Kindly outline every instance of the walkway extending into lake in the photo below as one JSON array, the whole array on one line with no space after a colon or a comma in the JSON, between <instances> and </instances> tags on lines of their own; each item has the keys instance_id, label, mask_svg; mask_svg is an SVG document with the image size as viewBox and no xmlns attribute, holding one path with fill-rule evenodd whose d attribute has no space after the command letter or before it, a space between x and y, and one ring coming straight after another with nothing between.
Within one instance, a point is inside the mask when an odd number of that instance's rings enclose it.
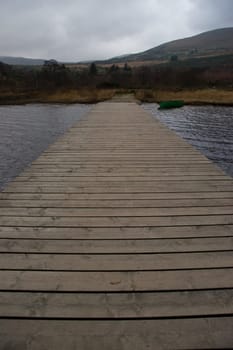
<instances>
[{"instance_id":1,"label":"walkway extending into lake","mask_svg":"<svg viewBox=\"0 0 233 350\"><path fill-rule=\"evenodd\" d=\"M103 350L214 349L233 347L233 180L191 146L149 115L135 103L108 102L96 105L88 115L55 143L35 161L0 194L0 350Z\"/></svg>"}]
</instances>

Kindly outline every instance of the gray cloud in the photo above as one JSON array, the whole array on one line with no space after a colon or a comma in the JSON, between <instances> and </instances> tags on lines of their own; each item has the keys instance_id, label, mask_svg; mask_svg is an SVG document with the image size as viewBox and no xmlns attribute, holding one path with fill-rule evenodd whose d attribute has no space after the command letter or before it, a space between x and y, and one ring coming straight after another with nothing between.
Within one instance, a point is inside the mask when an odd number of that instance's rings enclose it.
<instances>
[{"instance_id":1,"label":"gray cloud","mask_svg":"<svg viewBox=\"0 0 233 350\"><path fill-rule=\"evenodd\" d=\"M223 27L233 27L233 0L193 0L194 5L193 17L190 24L193 29L198 28L202 31Z\"/></svg>"},{"instance_id":2,"label":"gray cloud","mask_svg":"<svg viewBox=\"0 0 233 350\"><path fill-rule=\"evenodd\" d=\"M0 18L1 25L0 38L0 55L24 56L31 57L54 58L61 60L70 60L77 61L87 59L99 59L127 53L145 50L164 42L196 34L202 31L209 30L219 27L233 26L233 0L227 0L142 0L120 0L116 1L106 0L41 0L37 2L29 0L0 0L1 9Z\"/></svg>"}]
</instances>

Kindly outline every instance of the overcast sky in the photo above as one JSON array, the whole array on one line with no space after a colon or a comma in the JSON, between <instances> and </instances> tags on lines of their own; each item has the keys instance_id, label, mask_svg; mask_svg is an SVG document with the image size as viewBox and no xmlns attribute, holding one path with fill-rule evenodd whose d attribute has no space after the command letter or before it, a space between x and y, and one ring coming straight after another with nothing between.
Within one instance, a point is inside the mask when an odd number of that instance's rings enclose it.
<instances>
[{"instance_id":1,"label":"overcast sky","mask_svg":"<svg viewBox=\"0 0 233 350\"><path fill-rule=\"evenodd\" d=\"M128 53L143 51L165 42L197 34L209 30L225 27L233 27L233 0L39 0L0 0L0 56L19 56L48 59L52 58L62 61L75 61L107 58Z\"/></svg>"}]
</instances>

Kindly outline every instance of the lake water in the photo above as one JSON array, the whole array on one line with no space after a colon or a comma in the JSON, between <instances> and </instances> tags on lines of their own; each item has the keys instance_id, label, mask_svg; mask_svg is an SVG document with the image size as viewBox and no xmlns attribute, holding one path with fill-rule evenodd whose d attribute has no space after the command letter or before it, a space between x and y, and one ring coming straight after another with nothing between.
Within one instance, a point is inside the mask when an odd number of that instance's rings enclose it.
<instances>
[{"instance_id":1,"label":"lake water","mask_svg":"<svg viewBox=\"0 0 233 350\"><path fill-rule=\"evenodd\" d=\"M73 105L39 105L13 106L0 106L0 188L2 188L43 152L44 150L77 121L83 118L92 106L75 104ZM233 176L233 108L229 107L214 107L210 106L202 107L194 107L186 106L180 109L160 111L157 108L158 104L144 104L143 107L162 122L181 136L224 169L225 172Z\"/></svg>"},{"instance_id":2,"label":"lake water","mask_svg":"<svg viewBox=\"0 0 233 350\"><path fill-rule=\"evenodd\" d=\"M28 165L41 154L44 150L77 121L84 117L91 107L87 105L55 105L43 105L40 104L36 105L14 106L0 106L0 189L16 176Z\"/></svg>"},{"instance_id":3,"label":"lake water","mask_svg":"<svg viewBox=\"0 0 233 350\"><path fill-rule=\"evenodd\" d=\"M209 106L185 106L178 109L158 110L158 104L143 104L144 109L148 111L163 123L167 125L170 129L174 131L197 149L201 151L204 155L214 162L225 171L225 173L233 177L233 107Z\"/></svg>"}]
</instances>

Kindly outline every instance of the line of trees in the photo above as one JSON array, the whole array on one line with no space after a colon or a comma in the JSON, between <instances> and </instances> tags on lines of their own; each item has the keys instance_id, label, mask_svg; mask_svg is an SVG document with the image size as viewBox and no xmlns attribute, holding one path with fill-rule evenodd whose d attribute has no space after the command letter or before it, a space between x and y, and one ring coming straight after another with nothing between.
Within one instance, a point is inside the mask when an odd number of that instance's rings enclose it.
<instances>
[{"instance_id":1,"label":"line of trees","mask_svg":"<svg viewBox=\"0 0 233 350\"><path fill-rule=\"evenodd\" d=\"M0 62L0 91L10 89L14 91L25 90L51 90L64 88L65 89L77 89L85 87L90 88L158 88L162 89L175 88L194 88L219 87L232 88L233 76L233 64L229 66L222 65L212 66L205 65L203 66L193 66L175 61L167 64L155 65L148 65L136 67L132 67L127 63L120 67L114 64L108 67L99 65L93 63L88 66L81 69L67 67L63 64L61 64L54 60L46 61L42 67L21 67L11 66Z\"/></svg>"}]
</instances>

